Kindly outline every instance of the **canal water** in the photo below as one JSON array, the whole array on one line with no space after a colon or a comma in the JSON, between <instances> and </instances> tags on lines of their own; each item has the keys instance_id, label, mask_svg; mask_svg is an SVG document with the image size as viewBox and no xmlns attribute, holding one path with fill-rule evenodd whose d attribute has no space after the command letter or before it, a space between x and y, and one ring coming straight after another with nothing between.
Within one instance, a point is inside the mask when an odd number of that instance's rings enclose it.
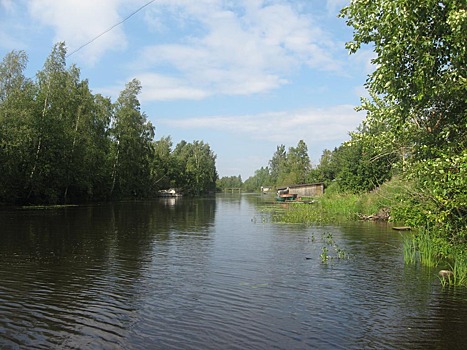
<instances>
[{"instance_id":1,"label":"canal water","mask_svg":"<svg viewBox=\"0 0 467 350\"><path fill-rule=\"evenodd\" d=\"M467 291L462 288L442 288L434 270L403 264L402 235L383 224L357 223L335 226L312 226L277 224L270 221L271 197L231 194L205 199L166 199L50 209L0 209L0 349L467 349Z\"/></svg>"}]
</instances>

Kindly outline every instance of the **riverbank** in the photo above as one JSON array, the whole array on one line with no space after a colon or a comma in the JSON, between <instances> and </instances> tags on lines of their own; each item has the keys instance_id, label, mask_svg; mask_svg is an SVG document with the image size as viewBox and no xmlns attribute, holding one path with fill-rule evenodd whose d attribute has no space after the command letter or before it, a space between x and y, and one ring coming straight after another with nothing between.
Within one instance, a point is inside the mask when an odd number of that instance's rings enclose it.
<instances>
[{"instance_id":1,"label":"riverbank","mask_svg":"<svg viewBox=\"0 0 467 350\"><path fill-rule=\"evenodd\" d=\"M279 211L273 215L273 220L277 222L315 224L328 224L367 219L382 221L388 221L396 226L410 226L414 229L406 234L404 244L404 259L407 264L419 264L432 267L438 267L452 272L448 277L440 275L440 280L443 285L467 286L467 244L452 243L447 239L445 234L438 229L431 227L421 227L416 225L415 210L404 200L407 196L409 189L407 184L399 180L393 180L383 185L376 190L369 193L360 194L346 193L341 193L331 186L327 190L323 196L315 200L313 205L305 205L297 203L290 203L285 210Z\"/></svg>"}]
</instances>

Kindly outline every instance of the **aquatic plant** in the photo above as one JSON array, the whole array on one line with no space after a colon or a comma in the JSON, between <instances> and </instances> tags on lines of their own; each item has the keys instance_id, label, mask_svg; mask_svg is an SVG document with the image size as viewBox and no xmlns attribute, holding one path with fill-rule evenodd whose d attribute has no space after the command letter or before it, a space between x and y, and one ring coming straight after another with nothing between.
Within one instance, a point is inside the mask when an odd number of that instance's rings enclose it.
<instances>
[{"instance_id":1,"label":"aquatic plant","mask_svg":"<svg viewBox=\"0 0 467 350\"><path fill-rule=\"evenodd\" d=\"M467 255L465 246L459 246L449 245L438 237L430 230L423 230L414 235L405 237L403 242L404 258L405 262L409 264L414 264L418 262L425 266L434 267L445 265L449 266L449 270L442 270L438 276L442 286L467 286Z\"/></svg>"},{"instance_id":2,"label":"aquatic plant","mask_svg":"<svg viewBox=\"0 0 467 350\"><path fill-rule=\"evenodd\" d=\"M454 263L450 266L453 274L452 277L452 284L455 285L462 285L467 286L467 253L464 251L459 251L455 254Z\"/></svg>"},{"instance_id":3,"label":"aquatic plant","mask_svg":"<svg viewBox=\"0 0 467 350\"><path fill-rule=\"evenodd\" d=\"M332 262L335 258L336 260L349 259L350 255L342 248L338 246L333 237L332 233L322 233L321 238L321 242L323 245L321 248L321 252L320 257L322 263L327 263L331 260ZM332 253L331 248L335 254Z\"/></svg>"},{"instance_id":4,"label":"aquatic plant","mask_svg":"<svg viewBox=\"0 0 467 350\"><path fill-rule=\"evenodd\" d=\"M322 241L326 244L330 245L334 245L334 241L332 233L322 233Z\"/></svg>"},{"instance_id":5,"label":"aquatic plant","mask_svg":"<svg viewBox=\"0 0 467 350\"><path fill-rule=\"evenodd\" d=\"M329 258L331 258L328 255L328 249L325 245L323 248L322 246L322 254L321 252L320 256L322 263L327 263Z\"/></svg>"},{"instance_id":6,"label":"aquatic plant","mask_svg":"<svg viewBox=\"0 0 467 350\"><path fill-rule=\"evenodd\" d=\"M413 237L414 236L404 236L403 245L404 259L405 263L410 264L415 264L417 260L417 247L416 242Z\"/></svg>"}]
</instances>

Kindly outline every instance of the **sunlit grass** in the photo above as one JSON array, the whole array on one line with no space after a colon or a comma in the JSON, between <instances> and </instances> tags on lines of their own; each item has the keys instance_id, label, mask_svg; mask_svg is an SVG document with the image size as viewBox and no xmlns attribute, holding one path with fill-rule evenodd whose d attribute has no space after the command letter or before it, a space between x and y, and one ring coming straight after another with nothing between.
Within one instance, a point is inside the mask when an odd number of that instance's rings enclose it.
<instances>
[{"instance_id":1,"label":"sunlit grass","mask_svg":"<svg viewBox=\"0 0 467 350\"><path fill-rule=\"evenodd\" d=\"M362 216L375 214L382 210L390 208L391 220L397 220L408 215L401 215L407 210L417 211L419 208L404 207L404 199L411 190L410 185L403 181L396 178L381 186L373 192L359 195L348 193L344 194L333 191L326 192L323 196L315 198L311 204L297 203L277 204L271 207L271 221L278 223L284 223L325 224L337 224L356 220ZM465 244L461 246L450 243L444 236L442 232L436 232L429 229L415 230L415 234L407 234L403 242L404 261L409 264L419 263L432 268L448 264L452 273L452 278L446 279L441 279L443 285L467 286L467 248ZM331 246L323 246L320 257L323 263L330 261L335 257L330 254ZM342 256L342 252L337 251L337 256ZM403 223L408 224L416 225L416 223Z\"/></svg>"},{"instance_id":2,"label":"sunlit grass","mask_svg":"<svg viewBox=\"0 0 467 350\"><path fill-rule=\"evenodd\" d=\"M438 276L440 281L443 286L467 286L467 256L466 247L452 246L448 245L437 239L430 232L425 230L415 235L406 236L403 242L404 258L405 262L409 264L414 264L419 263L425 266L432 267L449 266L442 275Z\"/></svg>"},{"instance_id":3,"label":"sunlit grass","mask_svg":"<svg viewBox=\"0 0 467 350\"><path fill-rule=\"evenodd\" d=\"M350 194L335 194L328 196L323 196L315 199L313 203L309 204L291 202L284 205L284 209L274 213L274 221L278 222L293 223L320 224L341 222L356 219L359 211L358 195Z\"/></svg>"}]
</instances>

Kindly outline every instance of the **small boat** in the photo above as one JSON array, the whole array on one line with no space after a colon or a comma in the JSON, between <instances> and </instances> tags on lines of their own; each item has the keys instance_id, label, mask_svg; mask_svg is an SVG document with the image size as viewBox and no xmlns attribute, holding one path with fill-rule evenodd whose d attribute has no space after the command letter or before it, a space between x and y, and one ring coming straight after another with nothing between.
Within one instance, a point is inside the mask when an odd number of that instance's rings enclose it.
<instances>
[{"instance_id":1,"label":"small boat","mask_svg":"<svg viewBox=\"0 0 467 350\"><path fill-rule=\"evenodd\" d=\"M410 231L411 229L411 227L407 226L402 226L398 227L392 227L393 230L402 231Z\"/></svg>"},{"instance_id":2,"label":"small boat","mask_svg":"<svg viewBox=\"0 0 467 350\"><path fill-rule=\"evenodd\" d=\"M280 194L276 197L276 201L280 202L293 201L297 199L297 194L290 194L286 193L288 194Z\"/></svg>"}]
</instances>

